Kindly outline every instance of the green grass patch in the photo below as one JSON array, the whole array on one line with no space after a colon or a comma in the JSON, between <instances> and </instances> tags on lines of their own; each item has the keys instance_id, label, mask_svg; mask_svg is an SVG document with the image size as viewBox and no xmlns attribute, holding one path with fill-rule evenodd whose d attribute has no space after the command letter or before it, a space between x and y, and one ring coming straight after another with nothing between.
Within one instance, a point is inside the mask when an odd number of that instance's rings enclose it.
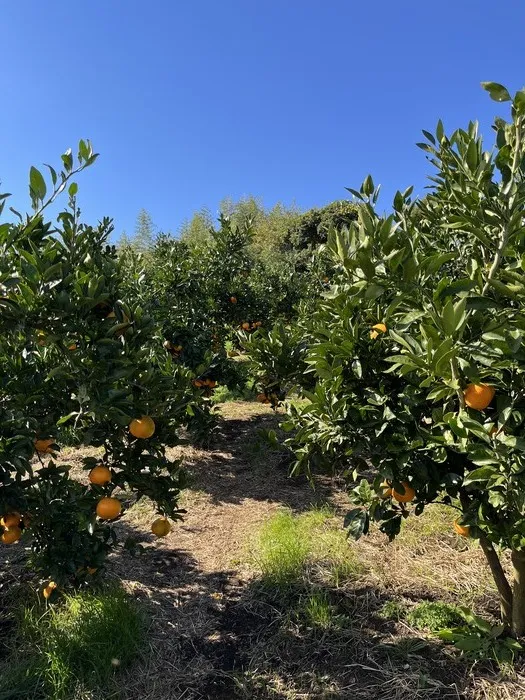
<instances>
[{"instance_id":1,"label":"green grass patch","mask_svg":"<svg viewBox=\"0 0 525 700\"><path fill-rule=\"evenodd\" d=\"M261 572L263 583L280 588L299 583L305 579L309 579L314 575L331 585L338 586L350 579L354 579L363 571L363 567L347 539L338 519L326 508L315 508L297 516L288 511L279 512L263 525L255 545L254 561Z\"/></svg>"},{"instance_id":2,"label":"green grass patch","mask_svg":"<svg viewBox=\"0 0 525 700\"><path fill-rule=\"evenodd\" d=\"M136 605L122 589L113 588L98 592L85 592L66 595L55 605L44 608L40 605L22 608L19 614L19 622L12 655L0 670L0 700L20 700L30 698L50 700L64 700L78 696L86 692L99 691L106 699L116 692L115 673L128 665L139 653L144 632L144 620Z\"/></svg>"},{"instance_id":3,"label":"green grass patch","mask_svg":"<svg viewBox=\"0 0 525 700\"><path fill-rule=\"evenodd\" d=\"M409 625L420 630L427 630L434 632L461 624L464 620L456 606L441 602L431 602L425 601L420 603L407 613L406 620Z\"/></svg>"},{"instance_id":4,"label":"green grass patch","mask_svg":"<svg viewBox=\"0 0 525 700\"><path fill-rule=\"evenodd\" d=\"M435 632L446 628L453 627L463 622L463 618L457 606L442 602L438 602L424 601L411 608L404 602L391 600L386 602L378 613L380 617L387 620L400 621L404 621L412 627L419 630L424 630Z\"/></svg>"},{"instance_id":5,"label":"green grass patch","mask_svg":"<svg viewBox=\"0 0 525 700\"><path fill-rule=\"evenodd\" d=\"M421 538L440 538L454 534L453 525L454 520L458 517L456 510L444 505L438 504L427 506L421 515L408 518L402 522L402 529L398 540L401 544L408 545L413 545L421 542Z\"/></svg>"},{"instance_id":6,"label":"green grass patch","mask_svg":"<svg viewBox=\"0 0 525 700\"><path fill-rule=\"evenodd\" d=\"M308 559L310 546L308 541L298 524L296 517L288 512L282 512L271 518L261 529L256 556L256 561L261 570L264 583L271 586L282 587L298 582L302 578Z\"/></svg>"}]
</instances>

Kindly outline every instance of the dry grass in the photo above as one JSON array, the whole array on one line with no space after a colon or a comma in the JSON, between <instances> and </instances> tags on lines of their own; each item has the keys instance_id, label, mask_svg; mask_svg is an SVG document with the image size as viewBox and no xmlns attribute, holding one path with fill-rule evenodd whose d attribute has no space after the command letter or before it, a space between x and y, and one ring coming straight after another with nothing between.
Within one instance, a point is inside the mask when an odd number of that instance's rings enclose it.
<instances>
[{"instance_id":1,"label":"dry grass","mask_svg":"<svg viewBox=\"0 0 525 700\"><path fill-rule=\"evenodd\" d=\"M399 538L392 544L377 529L356 543L347 543L341 528L341 514L348 502L339 482L319 478L315 492L304 480L290 480L280 454L258 443L258 430L275 426L276 418L270 408L255 403L233 402L220 407L224 419L212 449L176 448L171 456L182 457L191 477L191 487L183 494L182 505L189 510L183 523L177 523L168 537L157 541L149 531L155 510L144 500L131 507L118 525L122 535L130 535L142 542L146 553L135 558L122 550L112 555L110 569L149 613L148 650L142 661L120 677L120 700L329 700L353 698L360 700L431 700L441 698L472 700L525 700L525 676L521 667L504 676L487 666L470 668L430 635L411 628L406 621L383 620L380 613L386 602L393 601L410 609L419 600L437 600L470 605L496 613L498 604L480 549L452 533L453 514L444 507L429 508L421 517L408 519ZM270 541L277 536L268 523L284 512L288 520L288 534L294 532L300 571L283 586L266 581L260 535L270 530ZM70 450L64 456L79 478L85 478L80 459L87 452ZM0 575L0 589L9 579L9 569Z\"/></svg>"}]
</instances>

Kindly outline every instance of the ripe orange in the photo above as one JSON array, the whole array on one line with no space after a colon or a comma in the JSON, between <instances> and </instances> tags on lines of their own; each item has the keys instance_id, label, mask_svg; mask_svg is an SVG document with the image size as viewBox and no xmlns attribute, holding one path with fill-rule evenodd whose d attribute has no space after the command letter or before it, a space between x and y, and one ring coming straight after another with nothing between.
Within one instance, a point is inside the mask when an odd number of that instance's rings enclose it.
<instances>
[{"instance_id":1,"label":"ripe orange","mask_svg":"<svg viewBox=\"0 0 525 700\"><path fill-rule=\"evenodd\" d=\"M208 386L211 388L215 388L217 383L215 380L211 379L207 379L206 382L207 386Z\"/></svg>"},{"instance_id":2,"label":"ripe orange","mask_svg":"<svg viewBox=\"0 0 525 700\"><path fill-rule=\"evenodd\" d=\"M250 328L250 323L248 322L243 322L242 325L242 329L245 330L249 330Z\"/></svg>"},{"instance_id":3,"label":"ripe orange","mask_svg":"<svg viewBox=\"0 0 525 700\"><path fill-rule=\"evenodd\" d=\"M392 496L393 490L390 484L386 481L385 481L381 483L380 488L380 497L384 499L389 498Z\"/></svg>"},{"instance_id":4,"label":"ripe orange","mask_svg":"<svg viewBox=\"0 0 525 700\"><path fill-rule=\"evenodd\" d=\"M121 512L121 505L120 501L116 498L112 497L103 497L98 503L96 508L96 512L99 517L106 520L111 520L117 517Z\"/></svg>"},{"instance_id":5,"label":"ripe orange","mask_svg":"<svg viewBox=\"0 0 525 700\"><path fill-rule=\"evenodd\" d=\"M3 516L0 520L0 525L5 528L11 528L20 526L21 515L17 512L12 512Z\"/></svg>"},{"instance_id":6,"label":"ripe orange","mask_svg":"<svg viewBox=\"0 0 525 700\"><path fill-rule=\"evenodd\" d=\"M70 351L75 351L77 350L77 346L76 343L73 343L69 345L68 348Z\"/></svg>"},{"instance_id":7,"label":"ripe orange","mask_svg":"<svg viewBox=\"0 0 525 700\"><path fill-rule=\"evenodd\" d=\"M257 395L256 399L257 401L262 403L265 404L270 402L268 398L265 393L261 393Z\"/></svg>"},{"instance_id":8,"label":"ripe orange","mask_svg":"<svg viewBox=\"0 0 525 700\"><path fill-rule=\"evenodd\" d=\"M99 485L103 485L111 481L112 476L111 472L108 467L102 464L99 464L92 469L89 474L89 479L91 483Z\"/></svg>"},{"instance_id":9,"label":"ripe orange","mask_svg":"<svg viewBox=\"0 0 525 700\"><path fill-rule=\"evenodd\" d=\"M5 544L12 544L16 542L20 539L22 533L21 529L17 526L7 529L5 529L1 537L2 542Z\"/></svg>"},{"instance_id":10,"label":"ripe orange","mask_svg":"<svg viewBox=\"0 0 525 700\"><path fill-rule=\"evenodd\" d=\"M53 592L57 587L57 585L54 581L50 581L44 588L42 593L45 599L49 599Z\"/></svg>"},{"instance_id":11,"label":"ripe orange","mask_svg":"<svg viewBox=\"0 0 525 700\"><path fill-rule=\"evenodd\" d=\"M469 407L478 410L483 410L489 406L495 394L495 389L491 386L483 384L469 384L464 391L465 404Z\"/></svg>"},{"instance_id":12,"label":"ripe orange","mask_svg":"<svg viewBox=\"0 0 525 700\"><path fill-rule=\"evenodd\" d=\"M154 434L155 430L155 424L152 418L148 416L144 416L132 420L129 426L129 430L132 435L137 438L150 438Z\"/></svg>"},{"instance_id":13,"label":"ripe orange","mask_svg":"<svg viewBox=\"0 0 525 700\"><path fill-rule=\"evenodd\" d=\"M402 482L402 486L404 487L404 493L401 493L393 489L392 494L393 498L399 502L404 503L410 502L414 499L415 495L415 491L408 482Z\"/></svg>"},{"instance_id":14,"label":"ripe orange","mask_svg":"<svg viewBox=\"0 0 525 700\"><path fill-rule=\"evenodd\" d=\"M203 380L198 379L194 379L192 382L195 387L199 388L203 386Z\"/></svg>"},{"instance_id":15,"label":"ripe orange","mask_svg":"<svg viewBox=\"0 0 525 700\"><path fill-rule=\"evenodd\" d=\"M370 339L374 339L378 337L379 333L386 333L387 329L386 325L383 323L379 323L372 326L372 329L370 333Z\"/></svg>"},{"instance_id":16,"label":"ripe orange","mask_svg":"<svg viewBox=\"0 0 525 700\"><path fill-rule=\"evenodd\" d=\"M37 439L34 443L35 449L38 453L45 454L49 454L53 452L52 445L55 443L54 438L49 438L47 439Z\"/></svg>"},{"instance_id":17,"label":"ripe orange","mask_svg":"<svg viewBox=\"0 0 525 700\"><path fill-rule=\"evenodd\" d=\"M468 537L470 536L470 526L465 526L461 525L457 520L453 523L453 526L455 531L459 536Z\"/></svg>"},{"instance_id":18,"label":"ripe orange","mask_svg":"<svg viewBox=\"0 0 525 700\"><path fill-rule=\"evenodd\" d=\"M167 518L163 517L159 517L152 523L151 528L152 533L159 537L164 537L169 534L170 530L171 530L171 526Z\"/></svg>"},{"instance_id":19,"label":"ripe orange","mask_svg":"<svg viewBox=\"0 0 525 700\"><path fill-rule=\"evenodd\" d=\"M236 304L237 302L237 298L235 296L231 296L230 298L230 302L233 304Z\"/></svg>"}]
</instances>

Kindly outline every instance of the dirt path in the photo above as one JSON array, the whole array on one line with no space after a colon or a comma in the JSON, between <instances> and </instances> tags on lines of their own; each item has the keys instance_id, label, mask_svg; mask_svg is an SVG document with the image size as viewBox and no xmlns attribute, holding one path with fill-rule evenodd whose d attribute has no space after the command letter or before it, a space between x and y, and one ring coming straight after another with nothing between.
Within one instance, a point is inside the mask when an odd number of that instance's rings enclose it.
<instances>
[{"instance_id":1,"label":"dirt path","mask_svg":"<svg viewBox=\"0 0 525 700\"><path fill-rule=\"evenodd\" d=\"M234 697L232 679L243 621L236 609L235 620L227 620L229 607L237 602L253 573L247 565L250 537L270 515L283 506L299 511L310 508L314 503L336 500L335 490L329 480L321 482L315 492L305 480L290 480L287 465L279 464L280 455L259 444L258 431L276 426L276 418L271 410L258 404L230 403L222 406L223 424L211 450L188 448L174 450L174 456L181 456L191 476L191 487L184 495L182 504L187 510L184 521L175 525L168 537L157 540L148 534L153 511L139 504L132 509L121 524L122 534L133 535L147 548L143 556L135 557L123 554L113 557L112 570L136 596L146 603L152 617L150 637L153 650L142 668L128 677L124 697L157 700L196 700Z\"/></svg>"}]
</instances>

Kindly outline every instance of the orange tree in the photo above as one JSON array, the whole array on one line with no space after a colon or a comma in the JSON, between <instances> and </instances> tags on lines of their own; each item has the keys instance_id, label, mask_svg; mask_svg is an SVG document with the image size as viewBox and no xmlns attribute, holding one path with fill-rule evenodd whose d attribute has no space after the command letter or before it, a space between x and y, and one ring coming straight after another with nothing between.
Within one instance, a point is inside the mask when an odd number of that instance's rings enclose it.
<instances>
[{"instance_id":1,"label":"orange tree","mask_svg":"<svg viewBox=\"0 0 525 700\"><path fill-rule=\"evenodd\" d=\"M166 458L164 445L177 442L175 430L186 420L193 398L189 372L180 366L173 370L172 361L163 351L161 336L153 320L139 305L128 304L122 293L124 274L114 248L107 243L113 226L106 218L96 228L80 223L76 200L77 186L72 178L96 159L89 143L80 141L77 165L70 151L62 155L63 169L59 172L49 168L52 189L48 195L46 181L38 170L31 168L29 189L34 213L0 225L0 510L3 543L14 543L22 536L31 546L35 567L59 584L86 580L103 566L105 557L116 538L110 523L123 510L115 489L125 489L127 504L133 495L151 497L163 517L181 518L177 500L182 483L181 465ZM69 466L55 460L65 430L71 427L79 443L101 448L101 456L84 458L84 468L90 472L88 487L69 477ZM44 220L46 209L67 187L69 206L58 215L56 226ZM9 195L1 195L3 205Z\"/></svg>"},{"instance_id":2,"label":"orange tree","mask_svg":"<svg viewBox=\"0 0 525 700\"><path fill-rule=\"evenodd\" d=\"M296 453L296 470L325 465L343 470L356 485L353 494L356 505L345 518L349 533L357 537L367 532L372 519L392 538L398 533L403 517L420 513L431 503L443 502L457 509L455 531L478 540L485 554L499 592L504 624L518 636L525 633L525 325L525 90L512 97L500 84L488 83L483 85L497 102L511 101L511 120L495 119L495 149L485 151L475 123L447 137L440 121L434 134L425 131L426 142L420 144L434 167L429 194L419 202L411 201L411 190L396 193L392 213L386 216L375 211L378 192L369 176L355 195L362 201L358 221L330 238L327 249L340 270L312 323L312 337L306 361L315 372L318 381L306 407L293 410L284 428L296 431L290 441ZM498 554L509 549L512 562L512 581L506 576Z\"/></svg>"},{"instance_id":3,"label":"orange tree","mask_svg":"<svg viewBox=\"0 0 525 700\"><path fill-rule=\"evenodd\" d=\"M200 375L204 371L223 383L233 386L244 377L238 375L240 364L228 362L225 350L226 340L238 346L237 330L250 334L262 327L270 328L276 320L288 320L297 318L297 307L303 299L313 299L325 285L313 253L290 251L265 257L260 255L253 243L255 234L252 221L248 218L235 222L221 215L218 228L210 230L209 236L200 242L191 244L184 240L176 240L168 236L160 236L154 248L145 258L147 283L142 289L147 293L142 302L162 327L166 342L166 349L182 364L190 368ZM124 249L123 254L132 270L136 256L132 249Z\"/></svg>"},{"instance_id":4,"label":"orange tree","mask_svg":"<svg viewBox=\"0 0 525 700\"><path fill-rule=\"evenodd\" d=\"M307 384L307 377L308 365L304 362L307 348L307 338L305 328L299 323L288 325L278 322L269 330L258 328L252 334L247 331L239 331L239 338L240 345L247 355L250 372L257 390L257 400L262 403L270 405L274 409L278 407L291 392L300 385L304 389Z\"/></svg>"}]
</instances>

